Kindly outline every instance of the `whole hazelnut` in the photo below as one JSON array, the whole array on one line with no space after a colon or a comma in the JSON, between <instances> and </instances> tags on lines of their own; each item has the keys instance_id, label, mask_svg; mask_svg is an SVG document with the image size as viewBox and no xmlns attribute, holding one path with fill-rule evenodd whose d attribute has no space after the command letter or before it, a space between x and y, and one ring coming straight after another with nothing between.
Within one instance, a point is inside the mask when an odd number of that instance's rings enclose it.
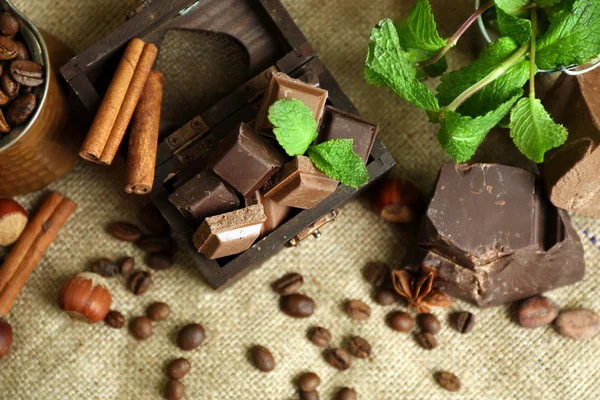
<instances>
[{"instance_id":1,"label":"whole hazelnut","mask_svg":"<svg viewBox=\"0 0 600 400\"><path fill-rule=\"evenodd\" d=\"M0 359L7 355L12 344L12 329L10 325L7 321L0 320Z\"/></svg>"},{"instance_id":2,"label":"whole hazelnut","mask_svg":"<svg viewBox=\"0 0 600 400\"><path fill-rule=\"evenodd\" d=\"M105 281L100 275L89 272L83 272L71 276L62 286L59 296L59 304L60 308L68 313L72 319L93 323L103 320L107 315L110 310L112 297L106 286Z\"/></svg>"},{"instance_id":3,"label":"whole hazelnut","mask_svg":"<svg viewBox=\"0 0 600 400\"><path fill-rule=\"evenodd\" d=\"M378 215L386 221L397 223L405 223L412 222L417 219L423 208L423 197L421 191L413 182L397 178L389 178L382 183L375 197L375 204Z\"/></svg>"},{"instance_id":4,"label":"whole hazelnut","mask_svg":"<svg viewBox=\"0 0 600 400\"><path fill-rule=\"evenodd\" d=\"M2 198L0 201L0 246L9 246L16 242L24 230L28 222L28 214L22 206L14 200L7 198Z\"/></svg>"}]
</instances>

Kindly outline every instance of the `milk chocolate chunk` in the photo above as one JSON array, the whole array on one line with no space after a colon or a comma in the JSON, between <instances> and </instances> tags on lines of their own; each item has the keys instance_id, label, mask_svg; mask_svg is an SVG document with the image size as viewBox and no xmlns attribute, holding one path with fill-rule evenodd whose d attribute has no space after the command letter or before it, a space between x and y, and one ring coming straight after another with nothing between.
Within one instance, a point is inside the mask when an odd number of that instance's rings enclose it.
<instances>
[{"instance_id":1,"label":"milk chocolate chunk","mask_svg":"<svg viewBox=\"0 0 600 400\"><path fill-rule=\"evenodd\" d=\"M550 199L554 205L587 216L600 217L600 152L600 67L594 70L578 76L562 75L544 100L544 104L555 121L564 125L568 130L569 134L567 142L562 146L547 153L544 164L540 167L545 181Z\"/></svg>"},{"instance_id":2,"label":"milk chocolate chunk","mask_svg":"<svg viewBox=\"0 0 600 400\"><path fill-rule=\"evenodd\" d=\"M286 221L292 210L290 207L279 204L268 198L265 198L261 190L259 190L250 198L246 200L246 205L250 205L259 204L263 206L265 214L267 218L265 222L263 223L261 231L261 236L266 236L280 226L284 222Z\"/></svg>"},{"instance_id":3,"label":"milk chocolate chunk","mask_svg":"<svg viewBox=\"0 0 600 400\"><path fill-rule=\"evenodd\" d=\"M189 221L201 223L204 218L232 211L238 208L240 204L240 200L234 191L222 180L210 170L204 170L185 183L169 196L169 200Z\"/></svg>"},{"instance_id":4,"label":"milk chocolate chunk","mask_svg":"<svg viewBox=\"0 0 600 400\"><path fill-rule=\"evenodd\" d=\"M215 173L245 197L251 196L273 176L285 162L284 156L257 134L247 124L241 123L231 134L226 137L212 153L210 162Z\"/></svg>"},{"instance_id":5,"label":"milk chocolate chunk","mask_svg":"<svg viewBox=\"0 0 600 400\"><path fill-rule=\"evenodd\" d=\"M428 207L419 238L419 246L408 259L407 263L421 262L424 268L437 269L436 283L450 295L470 301L481 307L498 305L522 299L562 286L574 283L582 279L584 275L583 247L577 234L572 226L567 212L556 208L549 201L537 176L518 168L494 164L455 165L446 163L441 169L434 195Z\"/></svg>"},{"instance_id":6,"label":"milk chocolate chunk","mask_svg":"<svg viewBox=\"0 0 600 400\"><path fill-rule=\"evenodd\" d=\"M327 91L316 87L310 84L291 78L285 74L278 72L273 74L272 80L263 100L256 122L256 131L271 130L273 126L268 119L268 111L270 106L277 101L283 99L297 99L303 102L312 112L314 117L318 124L322 118L328 95Z\"/></svg>"},{"instance_id":7,"label":"milk chocolate chunk","mask_svg":"<svg viewBox=\"0 0 600 400\"><path fill-rule=\"evenodd\" d=\"M335 139L353 139L353 150L367 163L370 154L377 134L378 127L368 122L356 115L348 113L327 105L317 141L319 143Z\"/></svg>"},{"instance_id":8,"label":"milk chocolate chunk","mask_svg":"<svg viewBox=\"0 0 600 400\"><path fill-rule=\"evenodd\" d=\"M293 160L284 165L277 175L264 186L264 197L285 206L306 209L314 207L337 189L338 182L330 178L317 169L309 158L304 156L296 156Z\"/></svg>"},{"instance_id":9,"label":"milk chocolate chunk","mask_svg":"<svg viewBox=\"0 0 600 400\"><path fill-rule=\"evenodd\" d=\"M206 218L193 236L192 240L198 252L202 254L209 259L215 259L227 256L241 253L250 248L259 236L263 225L266 219L262 205L253 205L242 209L216 216Z\"/></svg>"}]
</instances>

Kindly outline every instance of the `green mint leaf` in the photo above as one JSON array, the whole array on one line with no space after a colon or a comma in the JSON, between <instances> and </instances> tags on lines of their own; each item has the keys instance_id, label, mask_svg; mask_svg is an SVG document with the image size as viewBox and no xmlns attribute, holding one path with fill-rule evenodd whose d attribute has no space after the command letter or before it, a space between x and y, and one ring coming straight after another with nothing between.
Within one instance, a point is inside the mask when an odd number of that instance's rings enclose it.
<instances>
[{"instance_id":1,"label":"green mint leaf","mask_svg":"<svg viewBox=\"0 0 600 400\"><path fill-rule=\"evenodd\" d=\"M576 0L570 10L561 9L550 16L550 26L544 35L538 40L537 47L536 63L540 69L553 69L559 66L582 65L596 58L600 53L600 0Z\"/></svg>"},{"instance_id":2,"label":"green mint leaf","mask_svg":"<svg viewBox=\"0 0 600 400\"><path fill-rule=\"evenodd\" d=\"M525 7L531 2L528 0L496 0L495 3L497 9L499 8L510 15L521 16L525 15L527 13Z\"/></svg>"},{"instance_id":3,"label":"green mint leaf","mask_svg":"<svg viewBox=\"0 0 600 400\"><path fill-rule=\"evenodd\" d=\"M400 44L397 32L392 21L384 18L372 31L371 36L372 43L369 47L365 68L365 77L368 82L380 87L385 85L405 100L427 111L439 111L438 102L434 94L422 83L417 79L417 67L411 60L411 56L403 50Z\"/></svg>"},{"instance_id":4,"label":"green mint leaf","mask_svg":"<svg viewBox=\"0 0 600 400\"><path fill-rule=\"evenodd\" d=\"M428 0L418 0L406 18L397 22L396 27L400 42L403 48L408 49L412 48L419 49L431 52L435 52L445 46L446 42L439 36L433 14Z\"/></svg>"},{"instance_id":5,"label":"green mint leaf","mask_svg":"<svg viewBox=\"0 0 600 400\"><path fill-rule=\"evenodd\" d=\"M437 96L441 107L449 104L464 91L482 79L495 69L518 49L518 45L512 39L504 37L488 45L480 55L478 59L466 67L444 74L437 89ZM529 61L525 59L510 68L497 79L464 102L457 111L463 116L478 117L498 108L502 104L512 97L517 89L521 88L529 80Z\"/></svg>"},{"instance_id":6,"label":"green mint leaf","mask_svg":"<svg viewBox=\"0 0 600 400\"><path fill-rule=\"evenodd\" d=\"M533 0L534 4L535 3L541 7L550 7L555 5L561 2L563 0Z\"/></svg>"},{"instance_id":7,"label":"green mint leaf","mask_svg":"<svg viewBox=\"0 0 600 400\"><path fill-rule=\"evenodd\" d=\"M368 183L369 178L367 170L363 160L353 150L353 139L337 139L309 147L308 151L308 155L317 168L330 177L350 187L357 188Z\"/></svg>"},{"instance_id":8,"label":"green mint leaf","mask_svg":"<svg viewBox=\"0 0 600 400\"><path fill-rule=\"evenodd\" d=\"M442 58L430 65L424 67L418 68L417 72L417 76L420 80L424 80L428 77L436 77L441 75L445 73L448 68L448 65L445 57ZM409 49L408 52L413 62L416 63L427 60L434 56L435 53L419 49Z\"/></svg>"},{"instance_id":9,"label":"green mint leaf","mask_svg":"<svg viewBox=\"0 0 600 400\"><path fill-rule=\"evenodd\" d=\"M438 133L438 139L443 149L453 158L459 163L468 161L472 156L489 131L494 127L509 113L511 109L524 92L520 88L509 100L502 104L496 109L491 111L484 115L474 118L467 116L463 116L456 112L450 111L446 111L444 115L444 120Z\"/></svg>"},{"instance_id":10,"label":"green mint leaf","mask_svg":"<svg viewBox=\"0 0 600 400\"><path fill-rule=\"evenodd\" d=\"M497 8L497 20L500 32L502 36L506 36L511 38L519 45L523 45L531 39L531 20L520 18L507 13L500 8Z\"/></svg>"},{"instance_id":11,"label":"green mint leaf","mask_svg":"<svg viewBox=\"0 0 600 400\"><path fill-rule=\"evenodd\" d=\"M301 101L297 99L281 99L273 104L269 109L268 116L269 121L274 125L273 133L281 146L289 156L303 155L314 141L317 136L317 124L310 109Z\"/></svg>"},{"instance_id":12,"label":"green mint leaf","mask_svg":"<svg viewBox=\"0 0 600 400\"><path fill-rule=\"evenodd\" d=\"M548 113L544 108L540 100L532 97L521 98L511 112L510 119L510 134L515 144L522 153L532 160L538 163L543 162L545 152L551 149L563 145L567 139L568 133L565 127L554 122Z\"/></svg>"}]
</instances>

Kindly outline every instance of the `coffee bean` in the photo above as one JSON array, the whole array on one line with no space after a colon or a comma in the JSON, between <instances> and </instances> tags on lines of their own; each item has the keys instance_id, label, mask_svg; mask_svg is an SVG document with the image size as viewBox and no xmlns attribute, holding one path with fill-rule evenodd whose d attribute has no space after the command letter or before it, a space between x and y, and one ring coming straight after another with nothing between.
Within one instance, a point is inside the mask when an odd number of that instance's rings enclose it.
<instances>
[{"instance_id":1,"label":"coffee bean","mask_svg":"<svg viewBox=\"0 0 600 400\"><path fill-rule=\"evenodd\" d=\"M345 387L340 390L337 394L335 400L358 400L358 397L357 393L354 389Z\"/></svg>"},{"instance_id":2,"label":"coffee bean","mask_svg":"<svg viewBox=\"0 0 600 400\"><path fill-rule=\"evenodd\" d=\"M374 299L377 304L384 306L392 305L396 302L398 298L396 294L393 290L389 289L381 288L376 291L376 292L374 296Z\"/></svg>"},{"instance_id":3,"label":"coffee bean","mask_svg":"<svg viewBox=\"0 0 600 400\"><path fill-rule=\"evenodd\" d=\"M329 364L335 368L339 370L346 370L351 367L352 361L350 354L344 350L339 348L335 348L328 351L326 358Z\"/></svg>"},{"instance_id":4,"label":"coffee bean","mask_svg":"<svg viewBox=\"0 0 600 400\"><path fill-rule=\"evenodd\" d=\"M155 302L150 305L147 310L146 314L151 320L156 322L166 320L170 314L171 310L167 303L161 302Z\"/></svg>"},{"instance_id":5,"label":"coffee bean","mask_svg":"<svg viewBox=\"0 0 600 400\"><path fill-rule=\"evenodd\" d=\"M22 85L33 87L43 84L44 80L44 70L42 65L30 60L16 60L10 63L10 74L14 80ZM15 49L15 54L13 58L17 55L18 49L17 45L13 42ZM0 58L2 51L2 46L0 42Z\"/></svg>"},{"instance_id":6,"label":"coffee bean","mask_svg":"<svg viewBox=\"0 0 600 400\"><path fill-rule=\"evenodd\" d=\"M1 35L10 37L14 36L19 32L20 26L19 22L15 16L11 13L7 11L0 12L0 33Z\"/></svg>"},{"instance_id":7,"label":"coffee bean","mask_svg":"<svg viewBox=\"0 0 600 400\"><path fill-rule=\"evenodd\" d=\"M350 317L360 321L365 321L370 317L371 313L371 309L369 305L360 300L352 300L346 303L346 312Z\"/></svg>"},{"instance_id":8,"label":"coffee bean","mask_svg":"<svg viewBox=\"0 0 600 400\"><path fill-rule=\"evenodd\" d=\"M409 314L401 311L397 311L390 314L388 318L389 323L391 328L399 332L409 332L414 326L414 321L413 317Z\"/></svg>"},{"instance_id":9,"label":"coffee bean","mask_svg":"<svg viewBox=\"0 0 600 400\"><path fill-rule=\"evenodd\" d=\"M475 322L475 317L472 313L464 311L459 313L455 315L456 321L456 327L457 331L463 334L468 333L473 329Z\"/></svg>"},{"instance_id":10,"label":"coffee bean","mask_svg":"<svg viewBox=\"0 0 600 400\"><path fill-rule=\"evenodd\" d=\"M325 328L321 327L314 327L309 330L308 336L310 341L317 346L324 348L328 347L330 342L332 338L330 331Z\"/></svg>"},{"instance_id":11,"label":"coffee bean","mask_svg":"<svg viewBox=\"0 0 600 400\"><path fill-rule=\"evenodd\" d=\"M381 262L370 262L363 270L363 275L366 281L372 285L376 287L380 287L384 285L388 281L391 279L391 269L389 265L385 263Z\"/></svg>"},{"instance_id":12,"label":"coffee bean","mask_svg":"<svg viewBox=\"0 0 600 400\"><path fill-rule=\"evenodd\" d=\"M188 351L195 349L200 346L206 337L205 330L201 325L196 323L192 323L184 327L179 331L177 339L177 344L180 349Z\"/></svg>"},{"instance_id":13,"label":"coffee bean","mask_svg":"<svg viewBox=\"0 0 600 400\"><path fill-rule=\"evenodd\" d=\"M116 311L110 311L105 318L105 323L109 326L116 329L120 329L124 327L126 320L124 316L120 312Z\"/></svg>"},{"instance_id":14,"label":"coffee bean","mask_svg":"<svg viewBox=\"0 0 600 400\"><path fill-rule=\"evenodd\" d=\"M274 291L281 295L288 295L297 293L300 288L303 284L303 278L300 274L296 273L288 273L274 282L273 282L271 286Z\"/></svg>"},{"instance_id":15,"label":"coffee bean","mask_svg":"<svg viewBox=\"0 0 600 400\"><path fill-rule=\"evenodd\" d=\"M8 96L14 96L19 92L20 88L20 84L14 81L6 70L0 77L0 86L4 94Z\"/></svg>"},{"instance_id":16,"label":"coffee bean","mask_svg":"<svg viewBox=\"0 0 600 400\"><path fill-rule=\"evenodd\" d=\"M102 276L107 277L112 277L116 275L118 270L118 266L112 261L106 258L102 258L94 263L91 268L91 271Z\"/></svg>"},{"instance_id":17,"label":"coffee bean","mask_svg":"<svg viewBox=\"0 0 600 400\"><path fill-rule=\"evenodd\" d=\"M597 313L592 310L581 308L561 311L558 317L555 321L555 325L559 333L566 337L581 340L589 339L595 336L600 329L600 319Z\"/></svg>"},{"instance_id":18,"label":"coffee bean","mask_svg":"<svg viewBox=\"0 0 600 400\"><path fill-rule=\"evenodd\" d=\"M445 389L451 392L456 392L460 389L461 385L460 379L452 373L445 371L441 371L437 373L436 379L439 385Z\"/></svg>"},{"instance_id":19,"label":"coffee bean","mask_svg":"<svg viewBox=\"0 0 600 400\"><path fill-rule=\"evenodd\" d=\"M150 204L141 208L139 215L139 219L143 226L144 226L151 232L155 235L168 235L170 231L170 226L161 213L156 207Z\"/></svg>"},{"instance_id":20,"label":"coffee bean","mask_svg":"<svg viewBox=\"0 0 600 400\"><path fill-rule=\"evenodd\" d=\"M129 278L135 266L135 259L132 257L127 257L120 261L119 271L122 276L126 278Z\"/></svg>"},{"instance_id":21,"label":"coffee bean","mask_svg":"<svg viewBox=\"0 0 600 400\"><path fill-rule=\"evenodd\" d=\"M20 92L18 92L22 95L29 94L33 92L33 88L28 86L25 86L21 85Z\"/></svg>"},{"instance_id":22,"label":"coffee bean","mask_svg":"<svg viewBox=\"0 0 600 400\"><path fill-rule=\"evenodd\" d=\"M1 109L0 112L0 132L3 133L7 133L11 131L11 127L6 120L4 116L4 114ZM2 97L2 96L0 91L0 101Z\"/></svg>"},{"instance_id":23,"label":"coffee bean","mask_svg":"<svg viewBox=\"0 0 600 400\"><path fill-rule=\"evenodd\" d=\"M174 263L174 255L169 252L161 252L157 253L149 254L146 259L146 264L151 268L155 270L165 270L171 267Z\"/></svg>"},{"instance_id":24,"label":"coffee bean","mask_svg":"<svg viewBox=\"0 0 600 400\"><path fill-rule=\"evenodd\" d=\"M17 45L14 41L9 38L4 36L0 36L0 61L13 60L17 55L19 50Z\"/></svg>"},{"instance_id":25,"label":"coffee bean","mask_svg":"<svg viewBox=\"0 0 600 400\"><path fill-rule=\"evenodd\" d=\"M151 274L145 271L137 271L132 274L130 278L129 285L130 291L136 295L141 295L145 293L149 288L151 286L152 282Z\"/></svg>"},{"instance_id":26,"label":"coffee bean","mask_svg":"<svg viewBox=\"0 0 600 400\"><path fill-rule=\"evenodd\" d=\"M371 350L372 350L371 346L367 340L359 336L356 336L351 338L348 342L348 349L349 353L355 357L363 359L368 358L371 354Z\"/></svg>"},{"instance_id":27,"label":"coffee bean","mask_svg":"<svg viewBox=\"0 0 600 400\"><path fill-rule=\"evenodd\" d=\"M271 352L267 348L257 345L252 348L251 355L252 353L252 359L256 368L263 372L269 372L273 370L276 366L276 362Z\"/></svg>"},{"instance_id":28,"label":"coffee bean","mask_svg":"<svg viewBox=\"0 0 600 400\"><path fill-rule=\"evenodd\" d=\"M307 392L311 392L317 390L318 386L320 385L321 381L318 375L312 372L308 372L303 374L298 378L297 383L298 388L303 391Z\"/></svg>"},{"instance_id":29,"label":"coffee bean","mask_svg":"<svg viewBox=\"0 0 600 400\"><path fill-rule=\"evenodd\" d=\"M149 318L143 316L139 316L131 320L130 325L130 330L132 334L136 339L141 340L146 340L152 336L152 324Z\"/></svg>"},{"instance_id":30,"label":"coffee bean","mask_svg":"<svg viewBox=\"0 0 600 400\"><path fill-rule=\"evenodd\" d=\"M188 374L191 369L191 364L187 359L183 358L179 358L170 362L167 368L167 376L173 379L179 380L183 378L184 376Z\"/></svg>"},{"instance_id":31,"label":"coffee bean","mask_svg":"<svg viewBox=\"0 0 600 400\"><path fill-rule=\"evenodd\" d=\"M434 335L428 332L420 332L416 334L415 335L415 339L418 345L424 349L429 350L434 349L437 345L437 340Z\"/></svg>"},{"instance_id":32,"label":"coffee bean","mask_svg":"<svg viewBox=\"0 0 600 400\"><path fill-rule=\"evenodd\" d=\"M0 319L0 360L7 355L9 351L12 344L13 337L12 328L9 323L5 321Z\"/></svg>"},{"instance_id":33,"label":"coffee bean","mask_svg":"<svg viewBox=\"0 0 600 400\"><path fill-rule=\"evenodd\" d=\"M31 93L19 97L15 100L12 103L9 107L6 115L6 119L8 123L12 126L17 126L22 124L26 122L30 117L34 111L36 107L37 103L37 98L35 94Z\"/></svg>"},{"instance_id":34,"label":"coffee bean","mask_svg":"<svg viewBox=\"0 0 600 400\"><path fill-rule=\"evenodd\" d=\"M163 236L143 235L137 240L136 245L142 250L147 253L172 252L175 250L175 243L173 239L169 236Z\"/></svg>"},{"instance_id":35,"label":"coffee bean","mask_svg":"<svg viewBox=\"0 0 600 400\"><path fill-rule=\"evenodd\" d=\"M420 314L417 318L418 324L422 331L428 332L433 334L437 334L441 330L441 325L439 319L435 315L431 314Z\"/></svg>"},{"instance_id":36,"label":"coffee bean","mask_svg":"<svg viewBox=\"0 0 600 400\"><path fill-rule=\"evenodd\" d=\"M319 400L320 398L318 391L314 390L316 391L307 392L300 390L299 392L299 396L300 400Z\"/></svg>"},{"instance_id":37,"label":"coffee bean","mask_svg":"<svg viewBox=\"0 0 600 400\"><path fill-rule=\"evenodd\" d=\"M533 328L549 324L557 318L558 314L558 308L553 304L551 300L543 296L535 296L524 301L520 304L517 310L517 320L520 325L527 328Z\"/></svg>"},{"instance_id":38,"label":"coffee bean","mask_svg":"<svg viewBox=\"0 0 600 400\"><path fill-rule=\"evenodd\" d=\"M30 60L31 56L28 47L24 43L17 41L15 41L16 44L18 49L17 53L16 60Z\"/></svg>"},{"instance_id":39,"label":"coffee bean","mask_svg":"<svg viewBox=\"0 0 600 400\"><path fill-rule=\"evenodd\" d=\"M135 242L141 238L141 232L140 228L133 224L126 222L119 221L111 223L108 227L108 232L112 234L116 239L127 242Z\"/></svg>"},{"instance_id":40,"label":"coffee bean","mask_svg":"<svg viewBox=\"0 0 600 400\"><path fill-rule=\"evenodd\" d=\"M307 296L300 294L293 294L289 295L280 297L280 309L285 313L290 316L297 318L305 318L309 317L313 314L315 305L313 299Z\"/></svg>"},{"instance_id":41,"label":"coffee bean","mask_svg":"<svg viewBox=\"0 0 600 400\"><path fill-rule=\"evenodd\" d=\"M177 380L172 379L167 383L165 387L164 396L166 400L179 400L184 397L185 393L185 387L182 383Z\"/></svg>"}]
</instances>

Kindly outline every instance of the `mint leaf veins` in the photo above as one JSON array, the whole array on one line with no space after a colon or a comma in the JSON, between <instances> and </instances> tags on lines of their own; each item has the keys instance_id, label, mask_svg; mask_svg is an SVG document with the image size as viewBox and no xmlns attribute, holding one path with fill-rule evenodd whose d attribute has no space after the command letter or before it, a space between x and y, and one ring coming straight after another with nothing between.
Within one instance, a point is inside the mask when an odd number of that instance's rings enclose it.
<instances>
[{"instance_id":1,"label":"mint leaf veins","mask_svg":"<svg viewBox=\"0 0 600 400\"><path fill-rule=\"evenodd\" d=\"M395 24L400 41L402 45L405 49L415 48L431 52L435 52L445 46L446 42L439 36L429 2L426 0L417 0L415 5L406 18L400 21Z\"/></svg>"},{"instance_id":2,"label":"mint leaf veins","mask_svg":"<svg viewBox=\"0 0 600 400\"><path fill-rule=\"evenodd\" d=\"M308 150L308 155L317 168L330 177L350 187L357 188L367 183L369 179L368 172L363 160L353 150L353 139L336 139L312 146Z\"/></svg>"},{"instance_id":3,"label":"mint leaf veins","mask_svg":"<svg viewBox=\"0 0 600 400\"><path fill-rule=\"evenodd\" d=\"M278 142L289 156L303 155L315 140L317 136L317 124L310 109L301 101L297 99L281 99L276 102L269 108L268 119L274 126L273 132Z\"/></svg>"}]
</instances>

